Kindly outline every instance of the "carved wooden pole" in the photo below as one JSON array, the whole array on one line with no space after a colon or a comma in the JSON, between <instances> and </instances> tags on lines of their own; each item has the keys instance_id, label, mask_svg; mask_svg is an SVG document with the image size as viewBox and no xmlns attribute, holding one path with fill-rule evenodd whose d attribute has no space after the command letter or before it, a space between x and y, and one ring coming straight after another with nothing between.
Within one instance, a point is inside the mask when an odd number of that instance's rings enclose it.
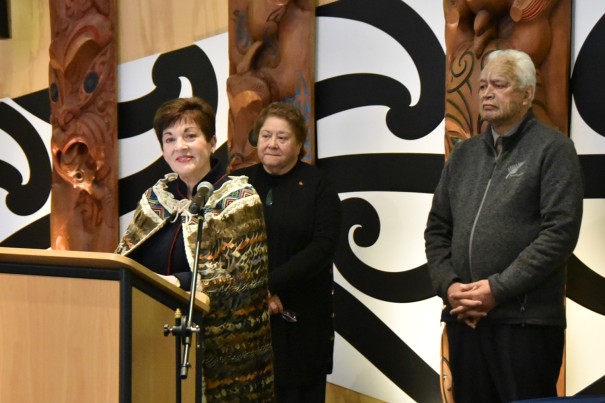
<instances>
[{"instance_id":1,"label":"carved wooden pole","mask_svg":"<svg viewBox=\"0 0 605 403\"><path fill-rule=\"evenodd\" d=\"M447 157L456 143L476 135L487 128L479 116L478 79L487 55L494 50L511 48L523 51L530 55L536 67L537 75L536 92L532 107L537 118L547 124L557 128L564 133L568 133L569 109L569 87L571 20L571 0L443 0L445 23L446 63L445 152Z\"/></svg>"},{"instance_id":2,"label":"carved wooden pole","mask_svg":"<svg viewBox=\"0 0 605 403\"><path fill-rule=\"evenodd\" d=\"M116 83L116 0L50 0L51 32L49 78L49 94L51 102L51 118L52 130L51 147L53 164L51 200L51 248L56 249L113 252L118 242L117 173L117 108Z\"/></svg>"},{"instance_id":3,"label":"carved wooden pole","mask_svg":"<svg viewBox=\"0 0 605 403\"><path fill-rule=\"evenodd\" d=\"M229 124L228 141L231 162L229 167L236 168L250 165L258 161L254 145L249 142L248 135L259 112L272 101L282 101L290 103L299 108L305 117L308 129L306 145L308 162L315 162L314 104L315 40L315 0L229 0L229 49L230 75L227 81L227 93L229 101Z\"/></svg>"}]
</instances>

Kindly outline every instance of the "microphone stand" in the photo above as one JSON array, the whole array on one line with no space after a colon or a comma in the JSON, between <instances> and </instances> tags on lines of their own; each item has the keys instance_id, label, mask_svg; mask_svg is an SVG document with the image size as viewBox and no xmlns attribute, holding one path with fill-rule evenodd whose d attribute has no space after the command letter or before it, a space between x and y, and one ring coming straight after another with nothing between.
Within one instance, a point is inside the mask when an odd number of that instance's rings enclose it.
<instances>
[{"instance_id":1,"label":"microphone stand","mask_svg":"<svg viewBox=\"0 0 605 403\"><path fill-rule=\"evenodd\" d=\"M183 360L176 364L181 366L177 376L177 383L179 378L181 380L186 379L188 375L188 371L191 366L189 359L192 335L200 333L200 327L192 321L195 298L197 287L198 268L204 218L203 220L203 212L201 215L199 210L196 214L198 221L198 229L195 250L194 264L190 289L190 295L187 315L181 319L180 314L175 321L175 326L169 327L166 323L164 326L164 335L173 334L177 339L177 353L178 357L177 362L180 358L180 349L179 340L184 345ZM179 403L181 398L180 387L180 382L177 385L177 403Z\"/></svg>"},{"instance_id":2,"label":"microphone stand","mask_svg":"<svg viewBox=\"0 0 605 403\"><path fill-rule=\"evenodd\" d=\"M191 337L193 333L199 333L201 328L192 321L194 304L197 287L197 282L199 258L202 237L203 221L203 209L200 209L202 214L197 213L198 221L198 228L195 251L193 272L190 289L190 296L188 309L188 313L186 317L185 330L183 359L180 373L181 379L186 379L190 365L189 358L191 343Z\"/></svg>"},{"instance_id":3,"label":"microphone stand","mask_svg":"<svg viewBox=\"0 0 605 403\"><path fill-rule=\"evenodd\" d=\"M175 334L175 368L179 368L181 359L181 337ZM179 403L182 401L182 385L179 374L180 373L176 372L175 384L176 386L176 402ZM182 319L182 312L178 307L175 312L175 326L180 328ZM165 330L165 336L167 335ZM167 326L165 324L165 329Z\"/></svg>"}]
</instances>

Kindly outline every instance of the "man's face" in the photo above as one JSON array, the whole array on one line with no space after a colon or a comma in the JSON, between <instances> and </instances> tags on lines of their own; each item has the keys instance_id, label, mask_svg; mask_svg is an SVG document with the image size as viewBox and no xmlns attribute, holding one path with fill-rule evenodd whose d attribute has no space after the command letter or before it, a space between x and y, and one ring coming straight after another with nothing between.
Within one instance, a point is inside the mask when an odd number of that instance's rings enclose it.
<instances>
[{"instance_id":1,"label":"man's face","mask_svg":"<svg viewBox=\"0 0 605 403\"><path fill-rule=\"evenodd\" d=\"M522 89L517 88L513 79L510 74L506 74L496 65L488 64L481 74L479 85L480 114L483 119L491 124L498 133L502 134L519 124L531 106L531 101L532 89L529 87Z\"/></svg>"}]
</instances>

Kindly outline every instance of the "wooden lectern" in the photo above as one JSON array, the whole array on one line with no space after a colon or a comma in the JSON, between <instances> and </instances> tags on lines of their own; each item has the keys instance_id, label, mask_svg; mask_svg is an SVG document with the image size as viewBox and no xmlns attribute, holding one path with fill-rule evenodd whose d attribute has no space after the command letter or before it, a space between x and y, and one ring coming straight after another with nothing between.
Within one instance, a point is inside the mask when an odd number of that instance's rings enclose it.
<instances>
[{"instance_id":1,"label":"wooden lectern","mask_svg":"<svg viewBox=\"0 0 605 403\"><path fill-rule=\"evenodd\" d=\"M0 402L92 403L125 402L176 402L179 359L176 355L176 336L164 336L164 325L174 326L176 308L187 314L189 294L168 283L149 270L127 257L108 253L0 248ZM181 402L201 401L200 357L195 354L195 336L190 361L192 366L186 379L182 381ZM210 308L206 297L196 300L194 322L201 325L201 314Z\"/></svg>"}]
</instances>

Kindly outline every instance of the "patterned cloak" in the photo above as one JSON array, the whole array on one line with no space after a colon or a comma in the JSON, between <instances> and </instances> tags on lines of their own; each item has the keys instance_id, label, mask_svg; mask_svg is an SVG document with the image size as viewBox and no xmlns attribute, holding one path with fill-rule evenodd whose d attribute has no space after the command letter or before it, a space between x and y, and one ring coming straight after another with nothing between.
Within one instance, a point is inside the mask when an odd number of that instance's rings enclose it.
<instances>
[{"instance_id":1,"label":"patterned cloak","mask_svg":"<svg viewBox=\"0 0 605 403\"><path fill-rule=\"evenodd\" d=\"M200 249L198 289L210 297L210 312L204 315L202 326L203 336L203 359L204 395L207 402L270 402L274 400L273 366L269 314L267 305L268 259L262 201L244 176L232 177L211 195L203 210L202 244ZM187 211L191 200L177 200L168 190L167 183L177 179L175 172L167 175L144 193L116 253L126 255L156 232L170 220L181 219L189 266L193 268L198 225L198 218Z\"/></svg>"}]
</instances>

